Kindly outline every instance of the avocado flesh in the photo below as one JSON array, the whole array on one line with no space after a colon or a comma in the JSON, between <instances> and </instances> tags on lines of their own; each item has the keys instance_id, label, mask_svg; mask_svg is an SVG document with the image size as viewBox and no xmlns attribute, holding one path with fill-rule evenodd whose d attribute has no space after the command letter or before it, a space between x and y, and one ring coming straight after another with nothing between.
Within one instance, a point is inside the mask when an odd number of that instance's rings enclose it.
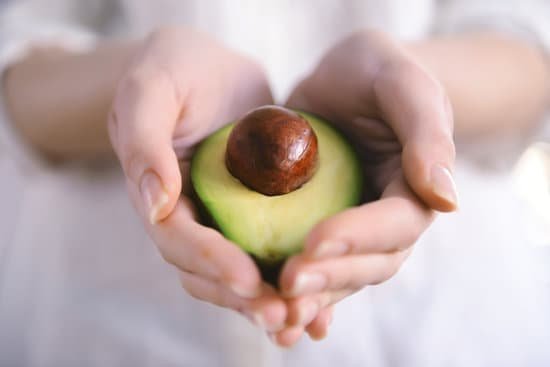
<instances>
[{"instance_id":1,"label":"avocado flesh","mask_svg":"<svg viewBox=\"0 0 550 367\"><path fill-rule=\"evenodd\" d=\"M359 203L363 184L361 167L356 154L349 144L337 131L317 117L297 111L301 115L306 118L317 135L319 156L318 168L313 177L300 188L287 194L276 196L266 196L250 189L229 173L225 163L225 148L233 124L227 126L214 133L201 143L193 157L191 165L191 181L199 200L217 227L225 236L264 264L275 264L302 249L304 240L309 231L323 219Z\"/></svg>"}]
</instances>

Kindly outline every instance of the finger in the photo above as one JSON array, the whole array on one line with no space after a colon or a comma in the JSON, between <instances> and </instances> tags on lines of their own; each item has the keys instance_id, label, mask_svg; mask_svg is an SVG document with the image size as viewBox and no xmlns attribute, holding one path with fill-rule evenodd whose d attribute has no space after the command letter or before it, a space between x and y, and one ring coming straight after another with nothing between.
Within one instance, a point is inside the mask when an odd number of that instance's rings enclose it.
<instances>
[{"instance_id":1,"label":"finger","mask_svg":"<svg viewBox=\"0 0 550 367\"><path fill-rule=\"evenodd\" d=\"M286 323L290 326L299 326L297 325L307 326L315 320L323 310L355 292L355 290L349 289L345 289L343 290L322 292L300 296L287 301L287 316Z\"/></svg>"},{"instance_id":2,"label":"finger","mask_svg":"<svg viewBox=\"0 0 550 367\"><path fill-rule=\"evenodd\" d=\"M283 300L272 291L266 290L259 299L249 299L238 296L230 289L226 286L218 282L213 281L188 272L180 272L180 280L183 287L191 296L199 300L211 303L221 307L233 309L242 314L253 323L264 330L274 332L281 330L285 326L286 312L286 306Z\"/></svg>"},{"instance_id":3,"label":"finger","mask_svg":"<svg viewBox=\"0 0 550 367\"><path fill-rule=\"evenodd\" d=\"M418 66L411 62L401 60L380 71L374 82L374 89L376 101L385 120L391 125L403 147L402 162L406 178L413 189L431 208L441 211L452 211L456 209L458 204L458 197L456 187L451 173L455 158L455 148L453 140L453 115L450 103L441 84Z\"/></svg>"},{"instance_id":4,"label":"finger","mask_svg":"<svg viewBox=\"0 0 550 367\"><path fill-rule=\"evenodd\" d=\"M173 210L181 189L181 178L176 155L172 147L172 137L182 102L169 76L163 72L146 70L139 70L130 74L122 80L117 91L109 123L109 132L114 149L120 161L129 185L132 201L143 217L152 223L162 220Z\"/></svg>"},{"instance_id":5,"label":"finger","mask_svg":"<svg viewBox=\"0 0 550 367\"><path fill-rule=\"evenodd\" d=\"M261 277L258 269L251 258L233 243L224 238L218 231L204 226L196 222L194 209L190 200L183 196L178 202L173 212L163 221L156 225L147 227L153 240L157 245L165 260L183 271L190 272L203 277L220 282L230 287L237 295L247 298L257 297L261 293L262 283Z\"/></svg>"},{"instance_id":6,"label":"finger","mask_svg":"<svg viewBox=\"0 0 550 367\"><path fill-rule=\"evenodd\" d=\"M285 103L285 107L286 106L290 108L302 110L307 111L312 111L312 107L307 94L307 80L303 80L295 87L290 96Z\"/></svg>"},{"instance_id":7,"label":"finger","mask_svg":"<svg viewBox=\"0 0 550 367\"><path fill-rule=\"evenodd\" d=\"M328 333L329 327L333 319L333 306L329 306L319 312L318 316L306 327L306 331L313 340L321 340L325 338Z\"/></svg>"},{"instance_id":8,"label":"finger","mask_svg":"<svg viewBox=\"0 0 550 367\"><path fill-rule=\"evenodd\" d=\"M189 272L180 271L180 282L183 288L187 291L190 296L199 300L208 302L224 308L229 308L240 311L245 310L248 299L237 296L236 294L232 292L225 286L219 283Z\"/></svg>"},{"instance_id":9,"label":"finger","mask_svg":"<svg viewBox=\"0 0 550 367\"><path fill-rule=\"evenodd\" d=\"M384 253L404 249L413 244L434 219L434 212L426 207L410 190L401 173L397 172L384 191L380 199L364 205L346 210L323 221L314 227L306 239L303 255L312 259L318 259L353 254Z\"/></svg>"},{"instance_id":10,"label":"finger","mask_svg":"<svg viewBox=\"0 0 550 367\"><path fill-rule=\"evenodd\" d=\"M302 336L304 332L304 327L302 326L293 327L287 328L279 332L270 334L270 337L274 343L282 347L288 348L292 346L297 343Z\"/></svg>"},{"instance_id":11,"label":"finger","mask_svg":"<svg viewBox=\"0 0 550 367\"><path fill-rule=\"evenodd\" d=\"M379 284L387 280L396 274L411 250L406 250L388 254L352 255L317 261L308 261L302 259L285 269L281 281L281 290L284 295L294 297L324 292L348 290L358 290L366 286Z\"/></svg>"}]
</instances>

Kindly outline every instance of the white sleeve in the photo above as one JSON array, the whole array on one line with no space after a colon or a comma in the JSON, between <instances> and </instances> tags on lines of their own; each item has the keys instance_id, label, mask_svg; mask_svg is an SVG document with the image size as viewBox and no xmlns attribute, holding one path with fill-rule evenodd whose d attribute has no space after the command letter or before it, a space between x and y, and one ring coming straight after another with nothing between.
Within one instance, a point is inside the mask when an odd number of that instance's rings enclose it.
<instances>
[{"instance_id":1,"label":"white sleeve","mask_svg":"<svg viewBox=\"0 0 550 367\"><path fill-rule=\"evenodd\" d=\"M81 2L66 0L32 0L28 1L9 1L5 4L0 6L0 83L8 66L22 58L36 45L54 45L78 51L84 51L93 47L96 41L96 34L89 28L85 28L79 21L83 18L76 15L74 7L79 7ZM25 144L14 128L9 119L2 88L0 88L0 159L7 159L14 160L16 164L27 169L35 169L44 165L41 157L33 152L31 147Z\"/></svg>"},{"instance_id":2,"label":"white sleeve","mask_svg":"<svg viewBox=\"0 0 550 367\"><path fill-rule=\"evenodd\" d=\"M438 12L434 30L438 33L453 33L481 29L495 29L506 33L512 36L517 36L537 44L546 50L550 50L550 1L545 0L441 0L438 3Z\"/></svg>"}]
</instances>

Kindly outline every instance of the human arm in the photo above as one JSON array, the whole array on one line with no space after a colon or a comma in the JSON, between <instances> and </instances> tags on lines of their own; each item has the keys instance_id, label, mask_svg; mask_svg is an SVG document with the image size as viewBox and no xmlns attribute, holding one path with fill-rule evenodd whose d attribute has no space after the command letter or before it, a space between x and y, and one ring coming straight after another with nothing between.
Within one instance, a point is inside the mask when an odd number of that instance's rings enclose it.
<instances>
[{"instance_id":1,"label":"human arm","mask_svg":"<svg viewBox=\"0 0 550 367\"><path fill-rule=\"evenodd\" d=\"M95 159L114 155L108 137L106 121L118 81L127 67L139 44L136 40L116 43L103 43L86 52L74 51L64 48L52 46L43 46L30 51L27 56L7 69L3 78L4 94L8 111L14 126L31 146L37 151L50 159L59 161L79 159Z\"/></svg>"},{"instance_id":2,"label":"human arm","mask_svg":"<svg viewBox=\"0 0 550 367\"><path fill-rule=\"evenodd\" d=\"M429 71L444 86L453 107L456 137L460 139L477 138L492 134L496 135L530 129L539 122L548 108L550 100L550 58L542 47L536 43L496 32L485 31L430 39L425 41L405 43L405 47L415 60Z\"/></svg>"}]
</instances>

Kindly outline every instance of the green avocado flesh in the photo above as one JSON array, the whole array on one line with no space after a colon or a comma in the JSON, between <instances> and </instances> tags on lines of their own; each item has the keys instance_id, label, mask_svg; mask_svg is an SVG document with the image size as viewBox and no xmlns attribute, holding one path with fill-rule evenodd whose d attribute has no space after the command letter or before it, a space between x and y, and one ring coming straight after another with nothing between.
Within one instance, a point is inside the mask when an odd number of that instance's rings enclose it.
<instances>
[{"instance_id":1,"label":"green avocado flesh","mask_svg":"<svg viewBox=\"0 0 550 367\"><path fill-rule=\"evenodd\" d=\"M345 139L327 123L316 117L296 111L308 120L318 139L319 165L313 177L300 188L287 194L276 196L266 196L248 188L230 174L226 167L225 160L226 144L233 125L229 125L214 133L202 142L193 157L191 165L191 178L194 189L202 205L223 235L263 263L276 263L301 250L307 233L321 220L351 206L358 204L361 198L362 184L362 173L357 155Z\"/></svg>"}]
</instances>

